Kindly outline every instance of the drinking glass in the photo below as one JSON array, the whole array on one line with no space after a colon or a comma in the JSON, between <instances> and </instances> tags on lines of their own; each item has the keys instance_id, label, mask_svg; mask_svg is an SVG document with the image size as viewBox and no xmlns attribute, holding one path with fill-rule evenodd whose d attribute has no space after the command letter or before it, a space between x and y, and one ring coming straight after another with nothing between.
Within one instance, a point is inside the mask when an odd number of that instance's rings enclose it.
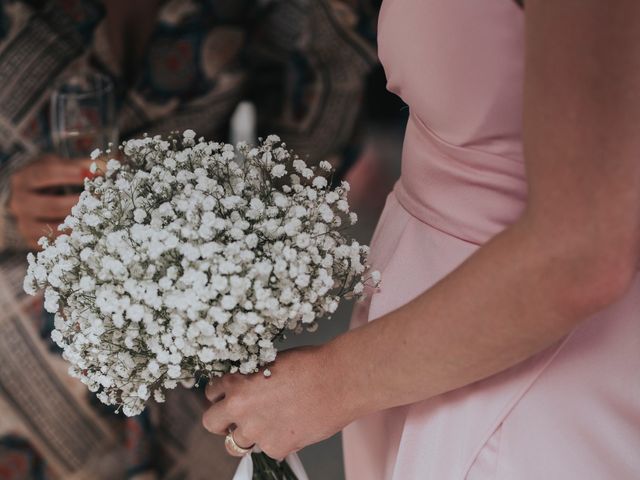
<instances>
[{"instance_id":1,"label":"drinking glass","mask_svg":"<svg viewBox=\"0 0 640 480\"><path fill-rule=\"evenodd\" d=\"M82 71L65 77L56 84L51 98L50 113L52 138L55 151L60 156L68 159L87 158L94 149L99 148L104 151L112 144L117 144L118 138L118 131L116 121L115 95L113 82L106 76L94 71Z\"/></svg>"}]
</instances>

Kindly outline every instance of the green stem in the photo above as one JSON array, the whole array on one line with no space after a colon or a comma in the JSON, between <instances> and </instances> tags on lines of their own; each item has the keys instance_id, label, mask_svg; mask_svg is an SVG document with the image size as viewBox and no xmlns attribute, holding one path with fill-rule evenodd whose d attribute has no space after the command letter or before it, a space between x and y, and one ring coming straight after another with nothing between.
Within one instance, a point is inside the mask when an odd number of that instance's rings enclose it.
<instances>
[{"instance_id":1,"label":"green stem","mask_svg":"<svg viewBox=\"0 0 640 480\"><path fill-rule=\"evenodd\" d=\"M253 471L252 480L298 480L297 478L286 461L279 462L269 457L263 453L252 453Z\"/></svg>"}]
</instances>

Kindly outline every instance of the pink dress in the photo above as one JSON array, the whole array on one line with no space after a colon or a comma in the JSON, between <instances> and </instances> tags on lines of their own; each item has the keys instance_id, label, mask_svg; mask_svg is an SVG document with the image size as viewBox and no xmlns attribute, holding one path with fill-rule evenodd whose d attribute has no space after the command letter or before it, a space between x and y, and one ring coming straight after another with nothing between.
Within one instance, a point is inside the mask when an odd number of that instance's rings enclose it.
<instances>
[{"instance_id":1,"label":"pink dress","mask_svg":"<svg viewBox=\"0 0 640 480\"><path fill-rule=\"evenodd\" d=\"M380 57L386 71L389 89L403 98L411 109L403 149L402 176L389 197L372 242L372 264L382 272L382 289L354 313L353 328L378 318L411 300L450 272L483 243L517 219L527 199L522 147L523 14L513 0L384 0L379 23ZM422 402L382 412L356 421L344 430L347 480L625 480L640 479L640 276L634 284L623 300L585 321L563 341L519 365L486 380Z\"/></svg>"}]
</instances>

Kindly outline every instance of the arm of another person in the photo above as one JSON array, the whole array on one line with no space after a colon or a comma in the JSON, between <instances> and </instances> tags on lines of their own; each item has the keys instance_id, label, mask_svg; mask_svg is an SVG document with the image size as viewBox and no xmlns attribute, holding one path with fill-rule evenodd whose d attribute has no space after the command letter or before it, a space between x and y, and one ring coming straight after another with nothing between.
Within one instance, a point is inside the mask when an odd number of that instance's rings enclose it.
<instances>
[{"instance_id":1,"label":"arm of another person","mask_svg":"<svg viewBox=\"0 0 640 480\"><path fill-rule=\"evenodd\" d=\"M92 161L88 159L65 160L51 155L45 155L12 174L10 181L10 192L7 210L12 216L17 231L20 235L24 242L24 248L35 250L39 249L37 242L39 238L50 233L57 233L56 227L62 223L79 199L79 193L72 193L61 195L46 193L49 188L62 186L73 187L83 186L84 178L91 175L89 169Z\"/></svg>"},{"instance_id":2,"label":"arm of another person","mask_svg":"<svg viewBox=\"0 0 640 480\"><path fill-rule=\"evenodd\" d=\"M0 50L4 59L0 66L0 77L7 79L2 86L0 106L0 122L3 126L0 141L0 250L23 250L36 247L36 239L45 233L49 225L57 225L57 221L67 215L60 208L72 205L76 201L39 194L32 178L49 186L56 180L70 181L64 172L51 172L60 164L47 161L41 154L49 134L47 125L48 103L51 87L60 76L77 67L77 60L83 55L90 44L94 29L102 17L102 8L99 2L88 1L76 2L72 6L59 2L37 2L25 1L0 1L0 17L3 21L0 30ZM70 185L82 183L80 166L76 164L78 168ZM25 166L34 161L39 165ZM47 42L40 41L45 35Z\"/></svg>"},{"instance_id":3,"label":"arm of another person","mask_svg":"<svg viewBox=\"0 0 640 480\"><path fill-rule=\"evenodd\" d=\"M293 350L278 357L270 378L230 376L208 388L209 399L226 398L214 404L204 418L204 425L216 432L231 423L239 425L236 441L256 443L275 458L331 435L356 418L383 409L423 400L475 382L515 365L560 340L588 316L615 302L628 290L636 271L640 247L640 41L640 1L628 0L605 2L598 0L528 0L526 14L525 148L529 187L528 208L519 220L479 249L456 270L408 304L374 322L343 335L323 347Z\"/></svg>"}]
</instances>

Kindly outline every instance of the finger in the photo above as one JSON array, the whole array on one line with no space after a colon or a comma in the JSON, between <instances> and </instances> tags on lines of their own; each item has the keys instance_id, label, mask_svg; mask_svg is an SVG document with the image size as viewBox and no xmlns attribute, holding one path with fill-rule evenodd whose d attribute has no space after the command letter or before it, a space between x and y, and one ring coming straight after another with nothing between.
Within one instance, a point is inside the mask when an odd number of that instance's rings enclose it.
<instances>
[{"instance_id":1,"label":"finger","mask_svg":"<svg viewBox=\"0 0 640 480\"><path fill-rule=\"evenodd\" d=\"M220 378L214 378L210 380L210 381L205 390L205 394L207 399L211 402L218 402L224 398L224 390L223 383Z\"/></svg>"},{"instance_id":2,"label":"finger","mask_svg":"<svg viewBox=\"0 0 640 480\"><path fill-rule=\"evenodd\" d=\"M72 208L79 200L79 195L75 194L69 195L49 195L32 192L23 192L12 195L9 205L10 212L17 217L23 216L24 217L47 221L64 219L70 212Z\"/></svg>"},{"instance_id":3,"label":"finger","mask_svg":"<svg viewBox=\"0 0 640 480\"><path fill-rule=\"evenodd\" d=\"M67 185L78 186L83 185L86 174L92 162L89 160L76 160L63 162L58 161L52 162L39 162L30 166L22 172L19 173L16 179L16 186L29 190L36 190L54 186Z\"/></svg>"},{"instance_id":4,"label":"finger","mask_svg":"<svg viewBox=\"0 0 640 480\"><path fill-rule=\"evenodd\" d=\"M40 221L34 219L21 222L21 231L25 232L31 237L35 237L39 238L43 236L47 236L57 233L57 228L58 222L62 223L63 219L54 220L50 221Z\"/></svg>"},{"instance_id":5,"label":"finger","mask_svg":"<svg viewBox=\"0 0 640 480\"><path fill-rule=\"evenodd\" d=\"M106 163L104 159L100 158L93 160L89 157L83 158L75 158L71 159L51 154L44 154L39 158L39 162L44 163L58 164L63 163L77 163L81 162L88 167L94 162L101 166L102 166Z\"/></svg>"},{"instance_id":6,"label":"finger","mask_svg":"<svg viewBox=\"0 0 640 480\"><path fill-rule=\"evenodd\" d=\"M33 220L34 221L27 221L18 223L18 230L19 232L25 240L28 246L33 250L40 250L40 247L37 242L41 237L50 235L57 236L61 233L56 228L57 222L50 223ZM60 224L63 220L59 220Z\"/></svg>"},{"instance_id":7,"label":"finger","mask_svg":"<svg viewBox=\"0 0 640 480\"><path fill-rule=\"evenodd\" d=\"M205 429L212 433L219 435L226 435L234 424L233 420L228 413L226 406L226 400L224 400L214 403L207 409L203 415L202 422Z\"/></svg>"},{"instance_id":8,"label":"finger","mask_svg":"<svg viewBox=\"0 0 640 480\"><path fill-rule=\"evenodd\" d=\"M43 163L51 163L55 164L64 163L77 163L81 162L83 165L83 171L86 175L87 178L92 178L97 175L91 172L91 166L94 162L97 166L97 171L103 172L106 168L107 160L103 157L99 157L94 160L87 158L76 158L72 159L64 158L56 155L46 154L39 158ZM108 158L114 158L113 154Z\"/></svg>"}]
</instances>

